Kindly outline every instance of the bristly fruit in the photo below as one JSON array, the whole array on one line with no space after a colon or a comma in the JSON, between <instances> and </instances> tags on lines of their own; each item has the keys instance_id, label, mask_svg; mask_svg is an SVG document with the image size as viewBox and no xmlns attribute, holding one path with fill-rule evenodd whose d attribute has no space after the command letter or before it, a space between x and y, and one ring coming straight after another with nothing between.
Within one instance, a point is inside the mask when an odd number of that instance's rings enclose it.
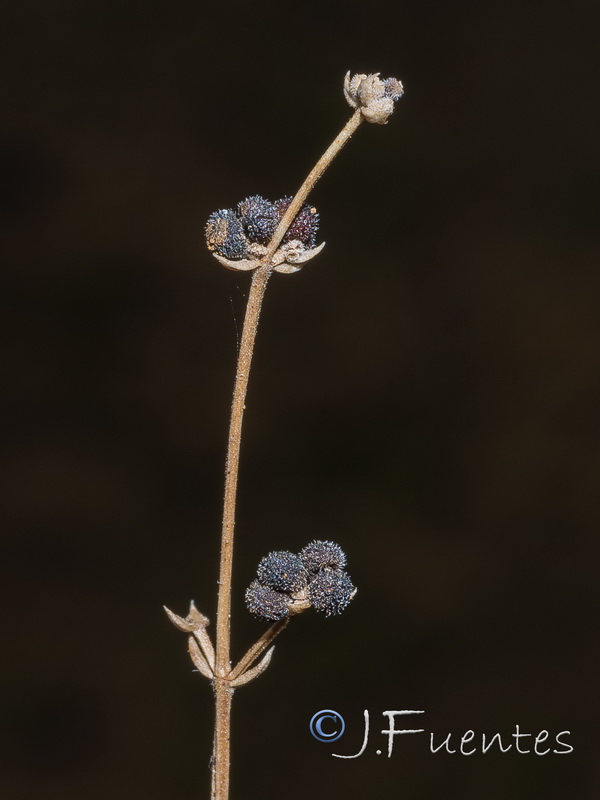
<instances>
[{"instance_id":1,"label":"bristly fruit","mask_svg":"<svg viewBox=\"0 0 600 800\"><path fill-rule=\"evenodd\" d=\"M256 195L247 198L239 203L237 207L237 213L246 234L250 242L267 245L275 232L279 219L274 204L260 196Z\"/></svg>"},{"instance_id":2,"label":"bristly fruit","mask_svg":"<svg viewBox=\"0 0 600 800\"><path fill-rule=\"evenodd\" d=\"M244 232L242 224L232 209L221 209L210 215L205 228L206 243L209 250L230 259L241 259L247 257L249 242Z\"/></svg>"},{"instance_id":3,"label":"bristly fruit","mask_svg":"<svg viewBox=\"0 0 600 800\"><path fill-rule=\"evenodd\" d=\"M260 583L274 590L291 593L296 592L306 587L308 577L305 567L298 556L288 551L274 551L265 556L259 563L257 570L257 576Z\"/></svg>"},{"instance_id":4,"label":"bristly fruit","mask_svg":"<svg viewBox=\"0 0 600 800\"><path fill-rule=\"evenodd\" d=\"M339 545L334 542L325 540L315 540L302 549L298 556L309 573L315 573L324 568L329 567L342 569L346 566L347 560L345 553Z\"/></svg>"},{"instance_id":5,"label":"bristly fruit","mask_svg":"<svg viewBox=\"0 0 600 800\"><path fill-rule=\"evenodd\" d=\"M246 605L251 614L258 618L265 620L276 621L280 620L289 615L288 604L290 600L288 596L261 584L258 580L254 580L246 591L245 595Z\"/></svg>"},{"instance_id":6,"label":"bristly fruit","mask_svg":"<svg viewBox=\"0 0 600 800\"><path fill-rule=\"evenodd\" d=\"M284 243L294 240L299 240L307 247L311 248L315 246L319 225L319 215L316 208L306 203L300 210L289 227L283 239ZM278 221L280 221L289 207L292 201L292 197L285 197L275 202L275 207L278 217Z\"/></svg>"},{"instance_id":7,"label":"bristly fruit","mask_svg":"<svg viewBox=\"0 0 600 800\"><path fill-rule=\"evenodd\" d=\"M308 598L316 610L328 616L341 614L350 602L356 591L348 574L343 570L327 568L318 572L310 581L308 585Z\"/></svg>"}]
</instances>

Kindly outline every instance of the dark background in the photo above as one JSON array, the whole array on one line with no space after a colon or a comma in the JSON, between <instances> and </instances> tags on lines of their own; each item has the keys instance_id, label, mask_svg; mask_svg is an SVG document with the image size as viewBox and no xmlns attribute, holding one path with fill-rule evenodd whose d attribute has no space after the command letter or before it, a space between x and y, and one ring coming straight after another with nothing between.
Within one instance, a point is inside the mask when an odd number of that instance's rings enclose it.
<instances>
[{"instance_id":1,"label":"dark background","mask_svg":"<svg viewBox=\"0 0 600 800\"><path fill-rule=\"evenodd\" d=\"M329 619L306 613L281 637L269 672L234 697L232 798L288 798L592 798L598 796L597 652L598 358L598 5L592 2L256 3L14 1L3 4L1 173L3 366L8 404L2 418L4 649L2 688L2 798L187 800L208 796L212 721L212 692L188 661L184 637L165 620L162 603L183 614L191 597L214 619L223 461L236 347L249 277L223 271L204 249L203 224L210 213L257 192L273 199L292 192L350 114L340 88L346 69L399 76L407 91L387 127L363 125L311 196L321 214L325 252L296 276L274 276L267 294L250 389L239 498L233 622L234 652L239 656L264 628L243 608L243 593L261 556L273 549L298 549L315 537L341 542L359 595L342 617ZM410 725L457 738L467 729L493 734L571 730L570 755L431 755L424 733L397 741L392 759L377 756L386 709L425 709ZM322 707L344 714L349 732L334 746L317 743L308 732L308 719ZM363 709L371 711L373 735L366 755L349 762L330 757L359 750Z\"/></svg>"}]
</instances>

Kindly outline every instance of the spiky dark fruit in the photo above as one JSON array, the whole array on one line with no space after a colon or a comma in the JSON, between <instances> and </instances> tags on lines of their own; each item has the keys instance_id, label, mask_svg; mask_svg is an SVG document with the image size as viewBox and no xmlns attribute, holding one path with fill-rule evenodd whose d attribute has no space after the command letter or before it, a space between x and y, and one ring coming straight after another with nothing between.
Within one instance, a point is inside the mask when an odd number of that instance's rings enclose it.
<instances>
[{"instance_id":1,"label":"spiky dark fruit","mask_svg":"<svg viewBox=\"0 0 600 800\"><path fill-rule=\"evenodd\" d=\"M265 556L259 563L257 570L257 576L260 583L272 589L284 592L297 592L305 587L308 577L305 567L298 556L288 551L274 551Z\"/></svg>"},{"instance_id":2,"label":"spiky dark fruit","mask_svg":"<svg viewBox=\"0 0 600 800\"><path fill-rule=\"evenodd\" d=\"M342 569L346 566L347 560L345 553L339 545L334 542L325 540L315 540L310 543L300 552L299 557L302 562L309 573L314 573L325 567L329 567Z\"/></svg>"},{"instance_id":3,"label":"spiky dark fruit","mask_svg":"<svg viewBox=\"0 0 600 800\"><path fill-rule=\"evenodd\" d=\"M246 198L237 205L237 213L247 237L250 242L266 245L272 237L276 229L279 219L274 204L258 195Z\"/></svg>"},{"instance_id":4,"label":"spiky dark fruit","mask_svg":"<svg viewBox=\"0 0 600 800\"><path fill-rule=\"evenodd\" d=\"M346 608L356 591L349 576L344 570L325 568L317 573L310 581L308 585L308 597L314 608L327 616L340 614Z\"/></svg>"},{"instance_id":5,"label":"spiky dark fruit","mask_svg":"<svg viewBox=\"0 0 600 800\"><path fill-rule=\"evenodd\" d=\"M294 240L300 240L306 247L311 248L315 246L319 225L319 215L315 207L308 204L305 204L294 218L283 239L284 243ZM292 197L285 197L275 202L274 206L278 217L278 221L280 221L289 207L292 201Z\"/></svg>"},{"instance_id":6,"label":"spiky dark fruit","mask_svg":"<svg viewBox=\"0 0 600 800\"><path fill-rule=\"evenodd\" d=\"M244 231L242 224L232 209L221 209L210 215L205 228L206 243L209 250L230 259L241 259L248 256L248 247L249 243Z\"/></svg>"},{"instance_id":7,"label":"spiky dark fruit","mask_svg":"<svg viewBox=\"0 0 600 800\"><path fill-rule=\"evenodd\" d=\"M289 599L286 595L272 589L262 584L258 580L254 580L246 591L245 596L246 605L250 613L256 617L264 620L277 621L282 619L289 615L288 603Z\"/></svg>"}]
</instances>

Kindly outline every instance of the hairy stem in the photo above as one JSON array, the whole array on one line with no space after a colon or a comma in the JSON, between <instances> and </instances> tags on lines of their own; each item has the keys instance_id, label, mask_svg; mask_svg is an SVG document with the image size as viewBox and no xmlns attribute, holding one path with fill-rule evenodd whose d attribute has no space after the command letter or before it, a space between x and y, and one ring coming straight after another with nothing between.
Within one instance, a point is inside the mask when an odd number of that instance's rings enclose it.
<instances>
[{"instance_id":1,"label":"hairy stem","mask_svg":"<svg viewBox=\"0 0 600 800\"><path fill-rule=\"evenodd\" d=\"M230 627L231 583L237 486L244 409L250 369L262 301L272 269L267 263L254 271L249 294L238 358L232 405L226 464L224 502L216 630L216 659L214 684L216 717L212 767L213 773L213 800L227 800L229 779L231 698L233 691L228 682L228 675L230 671Z\"/></svg>"},{"instance_id":2,"label":"hairy stem","mask_svg":"<svg viewBox=\"0 0 600 800\"><path fill-rule=\"evenodd\" d=\"M314 167L296 194L278 226L259 268L254 271L248 299L238 358L232 405L226 465L216 631L216 659L214 685L216 714L213 758L212 800L228 800L230 761L230 724L232 689L229 683L231 679L230 646L231 587L236 501L243 417L251 363L261 307L266 287L272 271L270 261L290 225L313 187L362 121L362 113L357 110Z\"/></svg>"},{"instance_id":3,"label":"hairy stem","mask_svg":"<svg viewBox=\"0 0 600 800\"><path fill-rule=\"evenodd\" d=\"M264 259L268 261L277 249L294 218L317 182L342 148L347 143L364 118L358 108L313 168L297 192L276 230Z\"/></svg>"}]
</instances>

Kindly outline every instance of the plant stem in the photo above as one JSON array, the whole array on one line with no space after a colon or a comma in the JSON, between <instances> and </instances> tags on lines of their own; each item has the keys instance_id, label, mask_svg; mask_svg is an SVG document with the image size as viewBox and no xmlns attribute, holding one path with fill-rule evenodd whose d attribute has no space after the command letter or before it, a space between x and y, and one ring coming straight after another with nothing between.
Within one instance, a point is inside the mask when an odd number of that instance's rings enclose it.
<instances>
[{"instance_id":1,"label":"plant stem","mask_svg":"<svg viewBox=\"0 0 600 800\"><path fill-rule=\"evenodd\" d=\"M249 294L238 358L232 405L226 465L224 503L216 631L216 660L214 686L216 720L212 769L214 774L213 789L213 800L227 800L228 796L230 750L230 718L233 689L228 685L228 675L230 671L230 628L231 582L237 485L243 416L250 369L262 301L272 269L267 263L254 271Z\"/></svg>"},{"instance_id":2,"label":"plant stem","mask_svg":"<svg viewBox=\"0 0 600 800\"><path fill-rule=\"evenodd\" d=\"M362 121L363 117L361 111L357 109L341 131L315 165L295 195L289 207L283 217L269 245L268 251L265 257L265 261L271 258L281 242L287 230L309 194L317 182L342 148L347 143Z\"/></svg>"},{"instance_id":3,"label":"plant stem","mask_svg":"<svg viewBox=\"0 0 600 800\"><path fill-rule=\"evenodd\" d=\"M232 404L226 463L221 549L216 628L216 660L214 684L216 717L212 766L212 800L228 800L230 761L230 724L232 689L229 683L231 679L230 648L231 585L236 501L243 416L251 363L262 303L267 284L272 272L271 259L296 215L312 189L334 158L348 141L363 119L361 112L357 110L314 167L296 194L278 226L260 266L253 273L248 299L238 358Z\"/></svg>"}]
</instances>

